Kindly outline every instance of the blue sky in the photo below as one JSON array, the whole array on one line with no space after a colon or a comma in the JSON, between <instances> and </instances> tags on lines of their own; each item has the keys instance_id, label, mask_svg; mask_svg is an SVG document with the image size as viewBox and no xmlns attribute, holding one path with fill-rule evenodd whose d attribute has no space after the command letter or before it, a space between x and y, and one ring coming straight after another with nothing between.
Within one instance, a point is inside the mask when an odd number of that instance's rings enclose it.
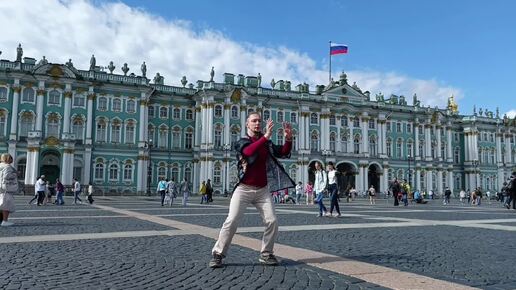
<instances>
[{"instance_id":1,"label":"blue sky","mask_svg":"<svg viewBox=\"0 0 516 290\"><path fill-rule=\"evenodd\" d=\"M140 60L127 60L139 57L148 62L150 74L154 69L165 72L165 82L170 79L176 86L181 73L189 74L193 83L197 79L206 79L212 65L216 67L217 77L221 80L223 72L251 74L262 73L267 84L272 77L315 84L327 81L328 59L328 40L349 44L349 54L332 57L333 74L335 78L343 70L365 91L411 95L416 92L425 105L443 107L451 93L457 97L461 114L470 114L474 105L494 111L498 105L501 113L516 113L516 32L516 1L452 1L436 0L432 1L382 0L347 1L326 0L316 1L237 1L223 0L153 1L137 0L111 1L12 1L19 4L8 4L1 0L0 7L16 11L11 23L36 21L29 12L22 13L17 10L38 10L37 5L43 10L68 11L66 18L62 13L55 15L59 22L78 28L68 28L89 32L73 36L74 40L69 49L61 43L62 54L53 51L60 48L50 43L43 46L49 49L45 52L41 47L43 40L34 41L34 29L16 31L16 35L0 41L0 49L14 55L13 43L22 42L26 51L60 60L66 53L71 54L86 67L92 52L98 55L98 61L107 63L109 59L130 62L139 67ZM118 47L106 47L110 41L98 40L103 33L114 39ZM93 16L87 21L76 21L76 18L87 18L88 12ZM87 52L74 52L77 47L88 48ZM132 29L123 29L133 25Z\"/></svg>"}]
</instances>

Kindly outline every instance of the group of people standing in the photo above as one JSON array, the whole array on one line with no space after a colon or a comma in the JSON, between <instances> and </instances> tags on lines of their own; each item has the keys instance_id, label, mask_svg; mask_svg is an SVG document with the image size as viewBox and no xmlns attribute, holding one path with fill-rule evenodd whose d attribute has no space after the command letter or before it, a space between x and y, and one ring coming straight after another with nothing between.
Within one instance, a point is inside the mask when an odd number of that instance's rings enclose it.
<instances>
[{"instance_id":1,"label":"group of people standing","mask_svg":"<svg viewBox=\"0 0 516 290\"><path fill-rule=\"evenodd\" d=\"M37 205L40 206L48 204L65 205L64 196L65 188L61 181L57 177L54 184L49 183L46 179L46 175L41 175L39 179L35 182L35 193L33 198L29 202L30 205L35 201L37 201ZM80 196L82 192L82 186L76 177L73 181L73 186L72 190L74 195L74 204L79 204L83 202ZM91 205L94 201L93 197L94 189L93 185L90 183L87 189L87 200ZM52 196L54 195L57 197L53 203L52 201Z\"/></svg>"},{"instance_id":2,"label":"group of people standing","mask_svg":"<svg viewBox=\"0 0 516 290\"><path fill-rule=\"evenodd\" d=\"M178 197L179 193L182 193L183 196L182 205L186 207L191 191L190 184L186 178L178 185L173 178L171 180L163 178L162 177L158 183L157 190L161 197L161 206L167 205L171 207L173 204L173 200Z\"/></svg>"},{"instance_id":3,"label":"group of people standing","mask_svg":"<svg viewBox=\"0 0 516 290\"><path fill-rule=\"evenodd\" d=\"M211 184L211 180L209 179L206 181L208 182L202 181L199 191L200 196L201 194L201 204L206 203L213 202L213 188Z\"/></svg>"}]
</instances>

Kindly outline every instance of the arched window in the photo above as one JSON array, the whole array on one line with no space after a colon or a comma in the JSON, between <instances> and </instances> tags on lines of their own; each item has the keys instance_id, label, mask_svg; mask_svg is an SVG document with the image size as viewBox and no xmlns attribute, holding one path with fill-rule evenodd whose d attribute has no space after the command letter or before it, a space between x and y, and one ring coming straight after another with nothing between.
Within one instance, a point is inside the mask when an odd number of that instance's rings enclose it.
<instances>
[{"instance_id":1,"label":"arched window","mask_svg":"<svg viewBox=\"0 0 516 290\"><path fill-rule=\"evenodd\" d=\"M419 152L418 156L422 157L425 156L424 151L424 140L421 139L419 142L418 147Z\"/></svg>"},{"instance_id":2,"label":"arched window","mask_svg":"<svg viewBox=\"0 0 516 290\"><path fill-rule=\"evenodd\" d=\"M187 128L185 132L185 149L192 149L193 139L193 129L191 128Z\"/></svg>"},{"instance_id":3,"label":"arched window","mask_svg":"<svg viewBox=\"0 0 516 290\"><path fill-rule=\"evenodd\" d=\"M341 148L342 152L347 153L348 151L348 138L346 134L342 134L341 137Z\"/></svg>"},{"instance_id":4,"label":"arched window","mask_svg":"<svg viewBox=\"0 0 516 290\"><path fill-rule=\"evenodd\" d=\"M312 113L310 119L310 123L316 125L318 124L318 115L316 113Z\"/></svg>"},{"instance_id":5,"label":"arched window","mask_svg":"<svg viewBox=\"0 0 516 290\"><path fill-rule=\"evenodd\" d=\"M222 106L220 105L216 105L214 109L214 117L217 118L222 118L223 112Z\"/></svg>"},{"instance_id":6,"label":"arched window","mask_svg":"<svg viewBox=\"0 0 516 290\"><path fill-rule=\"evenodd\" d=\"M353 120L353 125L355 128L359 128L360 126L360 119L357 115Z\"/></svg>"},{"instance_id":7,"label":"arched window","mask_svg":"<svg viewBox=\"0 0 516 290\"><path fill-rule=\"evenodd\" d=\"M253 108L248 108L247 112L247 116L248 116L255 111L254 110Z\"/></svg>"},{"instance_id":8,"label":"arched window","mask_svg":"<svg viewBox=\"0 0 516 290\"><path fill-rule=\"evenodd\" d=\"M173 113L173 119L178 120L181 118L181 109L179 108L174 108Z\"/></svg>"},{"instance_id":9,"label":"arched window","mask_svg":"<svg viewBox=\"0 0 516 290\"><path fill-rule=\"evenodd\" d=\"M222 146L222 132L223 130L222 125L218 124L217 124L214 129L214 145L215 149L220 149Z\"/></svg>"},{"instance_id":10,"label":"arched window","mask_svg":"<svg viewBox=\"0 0 516 290\"><path fill-rule=\"evenodd\" d=\"M24 112L21 117L20 132L20 136L28 136L28 132L33 130L34 124L34 116L32 113L28 112Z\"/></svg>"},{"instance_id":11,"label":"arched window","mask_svg":"<svg viewBox=\"0 0 516 290\"><path fill-rule=\"evenodd\" d=\"M19 180L23 180L25 179L26 169L26 158L25 158L18 160L17 166L18 178Z\"/></svg>"},{"instance_id":12,"label":"arched window","mask_svg":"<svg viewBox=\"0 0 516 290\"><path fill-rule=\"evenodd\" d=\"M99 142L106 142L106 123L104 119L100 119L97 121L96 130L96 141Z\"/></svg>"},{"instance_id":13,"label":"arched window","mask_svg":"<svg viewBox=\"0 0 516 290\"><path fill-rule=\"evenodd\" d=\"M222 167L220 162L216 162L214 166L213 177L213 184L216 185L220 185L221 183L222 177L221 179L222 173Z\"/></svg>"},{"instance_id":14,"label":"arched window","mask_svg":"<svg viewBox=\"0 0 516 290\"><path fill-rule=\"evenodd\" d=\"M376 153L377 149L376 142L376 137L374 136L370 136L369 141L369 152L371 156L376 156L377 152Z\"/></svg>"},{"instance_id":15,"label":"arched window","mask_svg":"<svg viewBox=\"0 0 516 290\"><path fill-rule=\"evenodd\" d=\"M103 97L99 97L101 98L98 98L98 104L97 109L100 111L106 111L107 109L107 98Z\"/></svg>"},{"instance_id":16,"label":"arched window","mask_svg":"<svg viewBox=\"0 0 516 290\"><path fill-rule=\"evenodd\" d=\"M113 105L112 110L116 112L120 112L122 110L121 101L120 99L116 98L114 99L113 100Z\"/></svg>"},{"instance_id":17,"label":"arched window","mask_svg":"<svg viewBox=\"0 0 516 290\"><path fill-rule=\"evenodd\" d=\"M297 114L294 112L293 111L290 115L290 122L293 123L297 123Z\"/></svg>"},{"instance_id":18,"label":"arched window","mask_svg":"<svg viewBox=\"0 0 516 290\"><path fill-rule=\"evenodd\" d=\"M348 117L344 115L342 116L341 117L341 126L343 127L347 127L348 125Z\"/></svg>"},{"instance_id":19,"label":"arched window","mask_svg":"<svg viewBox=\"0 0 516 290\"><path fill-rule=\"evenodd\" d=\"M25 102L34 103L35 99L35 93L33 89L31 88L25 88L23 92L22 98L22 102Z\"/></svg>"},{"instance_id":20,"label":"arched window","mask_svg":"<svg viewBox=\"0 0 516 290\"><path fill-rule=\"evenodd\" d=\"M5 111L6 110L0 110L0 136L6 136L6 120L7 115Z\"/></svg>"},{"instance_id":21,"label":"arched window","mask_svg":"<svg viewBox=\"0 0 516 290\"><path fill-rule=\"evenodd\" d=\"M446 149L445 144L446 143L442 143L440 149L441 153L441 157L444 159L446 159L446 152L445 147Z\"/></svg>"},{"instance_id":22,"label":"arched window","mask_svg":"<svg viewBox=\"0 0 516 290\"><path fill-rule=\"evenodd\" d=\"M4 102L7 101L8 97L8 92L7 88L3 87L0 87L0 100Z\"/></svg>"},{"instance_id":23,"label":"arched window","mask_svg":"<svg viewBox=\"0 0 516 290\"><path fill-rule=\"evenodd\" d=\"M160 107L159 110L159 117L163 119L169 118L168 117L168 108L166 107Z\"/></svg>"},{"instance_id":24,"label":"arched window","mask_svg":"<svg viewBox=\"0 0 516 290\"><path fill-rule=\"evenodd\" d=\"M454 151L454 161L457 165L460 161L460 150L457 146Z\"/></svg>"},{"instance_id":25,"label":"arched window","mask_svg":"<svg viewBox=\"0 0 516 290\"><path fill-rule=\"evenodd\" d=\"M335 114L334 116L333 114L329 116L329 121L330 125L336 125L336 121Z\"/></svg>"},{"instance_id":26,"label":"arched window","mask_svg":"<svg viewBox=\"0 0 516 290\"><path fill-rule=\"evenodd\" d=\"M311 136L311 140L310 147L311 151L318 151L319 149L319 139L318 132L316 131L312 131Z\"/></svg>"},{"instance_id":27,"label":"arched window","mask_svg":"<svg viewBox=\"0 0 516 290\"><path fill-rule=\"evenodd\" d=\"M56 90L53 90L49 92L48 97L48 105L60 105L60 102L61 96L60 92Z\"/></svg>"},{"instance_id":28,"label":"arched window","mask_svg":"<svg viewBox=\"0 0 516 290\"><path fill-rule=\"evenodd\" d=\"M361 137L360 135L355 135L354 140L354 154L358 154L360 153L360 149Z\"/></svg>"},{"instance_id":29,"label":"arched window","mask_svg":"<svg viewBox=\"0 0 516 290\"><path fill-rule=\"evenodd\" d=\"M131 164L126 164L124 167L124 172L123 177L124 181L132 181L133 177L133 165Z\"/></svg>"},{"instance_id":30,"label":"arched window","mask_svg":"<svg viewBox=\"0 0 516 290\"><path fill-rule=\"evenodd\" d=\"M158 169L158 178L160 181L163 177L164 180L166 177L166 164L165 164L162 162L160 162Z\"/></svg>"},{"instance_id":31,"label":"arched window","mask_svg":"<svg viewBox=\"0 0 516 290\"><path fill-rule=\"evenodd\" d=\"M396 149L396 157L401 158L403 155L402 149L403 145L403 141L401 138L397 140Z\"/></svg>"},{"instance_id":32,"label":"arched window","mask_svg":"<svg viewBox=\"0 0 516 290\"><path fill-rule=\"evenodd\" d=\"M392 141L391 139L387 139L386 146L386 148L387 152L386 152L388 157L392 157Z\"/></svg>"},{"instance_id":33,"label":"arched window","mask_svg":"<svg viewBox=\"0 0 516 290\"><path fill-rule=\"evenodd\" d=\"M239 118L239 108L236 106L232 106L231 111L231 116L234 120L235 119Z\"/></svg>"},{"instance_id":34,"label":"arched window","mask_svg":"<svg viewBox=\"0 0 516 290\"><path fill-rule=\"evenodd\" d=\"M184 177L188 179L186 180L190 182L192 181L192 176L191 178L192 172L192 171L190 167L185 167L184 173Z\"/></svg>"},{"instance_id":35,"label":"arched window","mask_svg":"<svg viewBox=\"0 0 516 290\"><path fill-rule=\"evenodd\" d=\"M95 165L95 171L94 176L95 180L103 180L104 178L104 164L102 163L98 163L96 164Z\"/></svg>"},{"instance_id":36,"label":"arched window","mask_svg":"<svg viewBox=\"0 0 516 290\"><path fill-rule=\"evenodd\" d=\"M238 126L233 126L231 130L231 142L233 143L238 141L239 139L239 133L240 131Z\"/></svg>"},{"instance_id":37,"label":"arched window","mask_svg":"<svg viewBox=\"0 0 516 290\"><path fill-rule=\"evenodd\" d=\"M277 132L276 140L277 138L277 144L282 145L283 145L284 141L284 133L282 129L278 129Z\"/></svg>"},{"instance_id":38,"label":"arched window","mask_svg":"<svg viewBox=\"0 0 516 290\"><path fill-rule=\"evenodd\" d=\"M110 165L109 170L109 180L112 181L117 181L118 179L119 165L114 163Z\"/></svg>"},{"instance_id":39,"label":"arched window","mask_svg":"<svg viewBox=\"0 0 516 290\"><path fill-rule=\"evenodd\" d=\"M193 119L193 111L189 109L187 109L185 114L186 116L186 120L192 121Z\"/></svg>"},{"instance_id":40,"label":"arched window","mask_svg":"<svg viewBox=\"0 0 516 290\"><path fill-rule=\"evenodd\" d=\"M163 125L159 127L158 143L158 147L161 148L168 148L168 128L165 126Z\"/></svg>"},{"instance_id":41,"label":"arched window","mask_svg":"<svg viewBox=\"0 0 516 290\"><path fill-rule=\"evenodd\" d=\"M82 119L78 118L77 118L73 120L72 127L72 132L77 140L83 140L84 125L84 121Z\"/></svg>"},{"instance_id":42,"label":"arched window","mask_svg":"<svg viewBox=\"0 0 516 290\"><path fill-rule=\"evenodd\" d=\"M58 118L57 114L50 114L47 120L47 133L46 135L47 137L52 136L59 138L59 116Z\"/></svg>"},{"instance_id":43,"label":"arched window","mask_svg":"<svg viewBox=\"0 0 516 290\"><path fill-rule=\"evenodd\" d=\"M134 122L131 121L126 124L125 133L125 143L130 144L134 144L135 142L135 126Z\"/></svg>"},{"instance_id":44,"label":"arched window","mask_svg":"<svg viewBox=\"0 0 516 290\"><path fill-rule=\"evenodd\" d=\"M336 134L335 132L331 132L330 135L329 146L330 144L330 151L331 151L335 152L336 148Z\"/></svg>"},{"instance_id":45,"label":"arched window","mask_svg":"<svg viewBox=\"0 0 516 290\"><path fill-rule=\"evenodd\" d=\"M461 176L458 174L456 174L454 179L455 179L454 183L454 187L456 190L460 190L461 188Z\"/></svg>"},{"instance_id":46,"label":"arched window","mask_svg":"<svg viewBox=\"0 0 516 290\"><path fill-rule=\"evenodd\" d=\"M414 149L413 142L412 140L408 140L407 143L407 157L414 157Z\"/></svg>"},{"instance_id":47,"label":"arched window","mask_svg":"<svg viewBox=\"0 0 516 290\"><path fill-rule=\"evenodd\" d=\"M297 169L298 169L296 165L291 165L290 167L289 174L292 180L296 181L297 179Z\"/></svg>"},{"instance_id":48,"label":"arched window","mask_svg":"<svg viewBox=\"0 0 516 290\"><path fill-rule=\"evenodd\" d=\"M270 111L268 110L264 110L263 115L263 120L266 121L269 119L270 119Z\"/></svg>"},{"instance_id":49,"label":"arched window","mask_svg":"<svg viewBox=\"0 0 516 290\"><path fill-rule=\"evenodd\" d=\"M149 104L148 110L148 114L149 118L154 118L155 112L154 106L150 105Z\"/></svg>"},{"instance_id":50,"label":"arched window","mask_svg":"<svg viewBox=\"0 0 516 290\"><path fill-rule=\"evenodd\" d=\"M134 100L128 100L126 105L127 109L127 112L130 113L135 113L136 111L136 104Z\"/></svg>"},{"instance_id":51,"label":"arched window","mask_svg":"<svg viewBox=\"0 0 516 290\"><path fill-rule=\"evenodd\" d=\"M111 142L116 143L120 143L121 137L121 122L118 120L116 119L112 121L111 128Z\"/></svg>"},{"instance_id":52,"label":"arched window","mask_svg":"<svg viewBox=\"0 0 516 290\"><path fill-rule=\"evenodd\" d=\"M280 111L278 111L277 114L277 122L279 123L284 121L284 112Z\"/></svg>"},{"instance_id":53,"label":"arched window","mask_svg":"<svg viewBox=\"0 0 516 290\"><path fill-rule=\"evenodd\" d=\"M181 129L178 127L174 127L172 133L172 141L173 149L180 149L181 140L180 139L181 133Z\"/></svg>"},{"instance_id":54,"label":"arched window","mask_svg":"<svg viewBox=\"0 0 516 290\"><path fill-rule=\"evenodd\" d=\"M173 167L171 169L171 179L177 182L180 181L179 176L179 168L177 164L173 164Z\"/></svg>"}]
</instances>

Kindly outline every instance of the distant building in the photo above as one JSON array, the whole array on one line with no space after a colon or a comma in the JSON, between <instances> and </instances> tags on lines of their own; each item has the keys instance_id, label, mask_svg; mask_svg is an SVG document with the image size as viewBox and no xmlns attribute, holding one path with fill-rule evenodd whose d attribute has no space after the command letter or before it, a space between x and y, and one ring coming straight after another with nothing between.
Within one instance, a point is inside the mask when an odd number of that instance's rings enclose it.
<instances>
[{"instance_id":1,"label":"distant building","mask_svg":"<svg viewBox=\"0 0 516 290\"><path fill-rule=\"evenodd\" d=\"M37 63L33 58L22 58L20 49L16 61L0 60L0 151L7 151L14 156L20 179L30 186L44 173L52 183L58 177L68 186L76 176L83 183L92 183L103 193L134 193L143 194L149 190L153 192L160 177L190 180L196 190L202 180L211 179L216 193L232 189L236 181L236 164L230 143L245 135L246 115L252 111L259 111L265 119L271 118L276 122L277 132L272 141L282 143L281 121L293 122L295 130L294 148L291 159L281 161L294 180L305 183L313 177L311 173L315 161L333 161L341 174L339 180L341 190L352 185L362 193L372 184L380 191L385 191L393 178L410 179L413 188L441 193L447 185L457 191L478 186L491 191L499 189L515 164L515 120L500 118L499 113L479 110L472 115L460 115L452 95L446 109L422 107L415 94L411 106L404 97L392 95L387 98L380 94L373 100L355 84L349 85L345 74L336 82L310 90L308 84L298 84L294 89L289 81L271 81L272 88L262 88L261 77L224 73L224 83L215 83L213 67L210 81L197 81L195 85L182 78L180 87L164 85L163 77L158 74L151 80L146 78L146 65L141 66L142 76L128 75L128 65L121 67L125 75L113 74L113 62L106 68L97 67L93 56L88 70L78 70L70 61L65 64L50 64L45 58Z\"/></svg>"}]
</instances>

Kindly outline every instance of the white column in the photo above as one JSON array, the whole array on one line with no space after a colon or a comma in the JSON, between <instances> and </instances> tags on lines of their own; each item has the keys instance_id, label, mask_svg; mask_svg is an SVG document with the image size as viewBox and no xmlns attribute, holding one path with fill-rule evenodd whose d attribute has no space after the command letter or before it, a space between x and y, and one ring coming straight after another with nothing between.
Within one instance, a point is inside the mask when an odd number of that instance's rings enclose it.
<instances>
[{"instance_id":1,"label":"white column","mask_svg":"<svg viewBox=\"0 0 516 290\"><path fill-rule=\"evenodd\" d=\"M421 191L421 173L420 169L416 169L415 172L416 176L415 177L415 188L419 191Z\"/></svg>"},{"instance_id":2,"label":"white column","mask_svg":"<svg viewBox=\"0 0 516 290\"><path fill-rule=\"evenodd\" d=\"M43 120L43 111L45 99L45 96L46 92L44 88L44 81L40 81L39 86L39 88L37 92L36 103L36 126L35 130L41 132L42 132Z\"/></svg>"},{"instance_id":3,"label":"white column","mask_svg":"<svg viewBox=\"0 0 516 290\"><path fill-rule=\"evenodd\" d=\"M382 152L384 156L387 156L387 148L386 144L387 138L387 124L385 120L382 125L382 133L383 141L381 145L382 147Z\"/></svg>"},{"instance_id":4,"label":"white column","mask_svg":"<svg viewBox=\"0 0 516 290\"><path fill-rule=\"evenodd\" d=\"M441 195L444 191L443 189L442 174L443 173L441 169L438 169L437 174L437 192Z\"/></svg>"},{"instance_id":5,"label":"white column","mask_svg":"<svg viewBox=\"0 0 516 290\"><path fill-rule=\"evenodd\" d=\"M505 163L508 164L512 164L512 147L510 141L510 140L512 137L511 135L507 134L505 137Z\"/></svg>"},{"instance_id":6,"label":"white column","mask_svg":"<svg viewBox=\"0 0 516 290\"><path fill-rule=\"evenodd\" d=\"M364 183L365 167L360 164L359 165L359 173L358 184L357 188L358 192L360 192L364 191Z\"/></svg>"},{"instance_id":7,"label":"white column","mask_svg":"<svg viewBox=\"0 0 516 290\"><path fill-rule=\"evenodd\" d=\"M206 112L207 120L206 120L208 131L208 138L207 143L209 144L213 144L214 140L214 132L213 115L214 107L213 103L209 103L207 107L207 114Z\"/></svg>"},{"instance_id":8,"label":"white column","mask_svg":"<svg viewBox=\"0 0 516 290\"><path fill-rule=\"evenodd\" d=\"M247 133L246 130L246 114L247 108L245 104L241 104L240 107L240 119L241 133L241 137L245 137Z\"/></svg>"},{"instance_id":9,"label":"white column","mask_svg":"<svg viewBox=\"0 0 516 290\"><path fill-rule=\"evenodd\" d=\"M321 139L320 137L321 143L321 150L329 150L328 142L329 140L329 119L328 114L321 114L320 123Z\"/></svg>"},{"instance_id":10,"label":"white column","mask_svg":"<svg viewBox=\"0 0 516 290\"><path fill-rule=\"evenodd\" d=\"M311 145L310 140L311 135L310 130L310 122L309 113L307 113L307 115L305 118L305 123L306 131L304 143L305 143L305 149L308 150L309 150Z\"/></svg>"},{"instance_id":11,"label":"white column","mask_svg":"<svg viewBox=\"0 0 516 290\"><path fill-rule=\"evenodd\" d=\"M386 166L384 166L383 171L382 185L380 190L386 193L388 189L388 181L389 183L388 176L388 167Z\"/></svg>"},{"instance_id":12,"label":"white column","mask_svg":"<svg viewBox=\"0 0 516 290\"><path fill-rule=\"evenodd\" d=\"M363 116L361 119L361 123L362 141L362 152L360 153L365 153L367 157L368 155L368 149L369 144L368 133L368 122L369 118L367 116ZM367 184L364 185L367 187Z\"/></svg>"},{"instance_id":13,"label":"white column","mask_svg":"<svg viewBox=\"0 0 516 290\"><path fill-rule=\"evenodd\" d=\"M195 137L194 144L195 147L199 147L201 143L202 125L202 113L201 104L200 104L197 102L195 110L196 114L195 115L195 127L198 129L195 129Z\"/></svg>"},{"instance_id":14,"label":"white column","mask_svg":"<svg viewBox=\"0 0 516 290\"><path fill-rule=\"evenodd\" d=\"M436 131L437 146L436 151L437 154L436 155L438 160L442 162L443 156L441 156L441 127L439 126L437 126Z\"/></svg>"},{"instance_id":15,"label":"white column","mask_svg":"<svg viewBox=\"0 0 516 290\"><path fill-rule=\"evenodd\" d=\"M200 165L198 160L194 160L193 165L193 174L192 187L194 191L194 192L198 192L199 187L201 178L200 175L202 172L200 169Z\"/></svg>"},{"instance_id":16,"label":"white column","mask_svg":"<svg viewBox=\"0 0 516 290\"><path fill-rule=\"evenodd\" d=\"M478 149L478 132L476 131L474 132L473 133L471 137L472 139L472 145L471 150L473 154L473 160L479 160Z\"/></svg>"},{"instance_id":17,"label":"white column","mask_svg":"<svg viewBox=\"0 0 516 290\"><path fill-rule=\"evenodd\" d=\"M70 133L70 125L71 121L70 117L71 113L71 101L72 95L73 93L69 90L65 91L64 94L64 109L63 128L63 134ZM72 89L68 87L72 85L67 84L67 90L68 89Z\"/></svg>"},{"instance_id":18,"label":"white column","mask_svg":"<svg viewBox=\"0 0 516 290\"><path fill-rule=\"evenodd\" d=\"M207 136L206 131L209 130L209 129L206 122L207 120L207 105L206 100L204 100L201 107L202 107L201 112L201 147L207 143Z\"/></svg>"},{"instance_id":19,"label":"white column","mask_svg":"<svg viewBox=\"0 0 516 290\"><path fill-rule=\"evenodd\" d=\"M19 103L19 97L21 89L22 88L18 85L19 83L19 79L15 79L14 82L15 82L15 86L13 86L13 102L11 114L11 119L10 134L9 139L12 140L16 140L17 134L18 115L19 111L18 107ZM14 156L13 154L13 158L15 158Z\"/></svg>"},{"instance_id":20,"label":"white column","mask_svg":"<svg viewBox=\"0 0 516 290\"><path fill-rule=\"evenodd\" d=\"M415 160L421 159L419 158L423 156L421 156L421 152L419 152L419 126L416 118L416 120L414 123L414 143L415 149L414 147L415 155Z\"/></svg>"},{"instance_id":21,"label":"white column","mask_svg":"<svg viewBox=\"0 0 516 290\"><path fill-rule=\"evenodd\" d=\"M426 178L427 182L426 187L427 187L427 191L433 190L435 193L435 188L432 187L433 180L433 176L432 174L433 170L432 169L428 169L426 172Z\"/></svg>"},{"instance_id":22,"label":"white column","mask_svg":"<svg viewBox=\"0 0 516 290\"><path fill-rule=\"evenodd\" d=\"M304 120L304 115L300 110L298 113L298 136L295 138L297 138L298 146L298 150L302 150L305 149L304 142L306 131ZM304 181L303 184L305 184Z\"/></svg>"},{"instance_id":23,"label":"white column","mask_svg":"<svg viewBox=\"0 0 516 290\"><path fill-rule=\"evenodd\" d=\"M431 161L432 158L431 153L431 125L427 125L429 124L425 125L425 150L425 158L427 161Z\"/></svg>"},{"instance_id":24,"label":"white column","mask_svg":"<svg viewBox=\"0 0 516 290\"><path fill-rule=\"evenodd\" d=\"M231 142L230 123L230 104L226 103L225 105L224 103L224 113L223 118L224 116L224 144L230 144ZM244 130L244 128L241 129Z\"/></svg>"},{"instance_id":25,"label":"white column","mask_svg":"<svg viewBox=\"0 0 516 290\"><path fill-rule=\"evenodd\" d=\"M451 128L449 125L446 130L447 132L447 143L446 141L447 149L447 159L446 157L447 162L452 162L453 160L452 143L452 133ZM453 189L451 186L450 189Z\"/></svg>"},{"instance_id":26,"label":"white column","mask_svg":"<svg viewBox=\"0 0 516 290\"><path fill-rule=\"evenodd\" d=\"M27 153L25 178L24 183L27 185L34 185L36 180L38 179L39 165L39 148L37 147L29 147Z\"/></svg>"},{"instance_id":27,"label":"white column","mask_svg":"<svg viewBox=\"0 0 516 290\"><path fill-rule=\"evenodd\" d=\"M455 192L454 180L453 171L452 169L448 169L448 175L447 173L448 181L448 186L450 189L454 194L455 195L459 193L457 192Z\"/></svg>"},{"instance_id":28,"label":"white column","mask_svg":"<svg viewBox=\"0 0 516 290\"><path fill-rule=\"evenodd\" d=\"M86 144L91 144L92 142L93 119L93 102L95 98L95 94L93 91L93 87L89 87L89 92L87 96L87 110L86 131ZM140 134L144 134L142 132L144 131L141 126L141 121L140 124Z\"/></svg>"},{"instance_id":29,"label":"white column","mask_svg":"<svg viewBox=\"0 0 516 290\"><path fill-rule=\"evenodd\" d=\"M501 141L502 133L497 132L496 135L496 156L497 164L499 164L503 163L502 156L502 150Z\"/></svg>"}]
</instances>

